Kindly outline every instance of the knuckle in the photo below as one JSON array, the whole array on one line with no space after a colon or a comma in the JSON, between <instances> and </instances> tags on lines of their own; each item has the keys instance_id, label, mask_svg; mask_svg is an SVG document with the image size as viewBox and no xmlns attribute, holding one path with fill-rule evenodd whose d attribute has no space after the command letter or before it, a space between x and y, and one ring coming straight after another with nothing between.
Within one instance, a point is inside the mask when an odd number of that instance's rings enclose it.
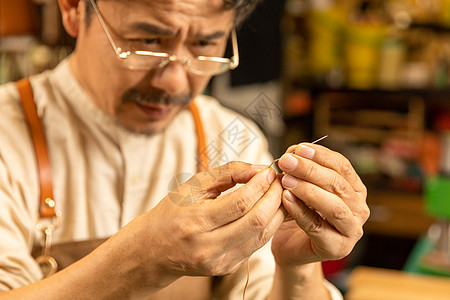
<instances>
[{"instance_id":1,"label":"knuckle","mask_svg":"<svg viewBox=\"0 0 450 300\"><path fill-rule=\"evenodd\" d=\"M227 264L221 264L214 268L213 271L209 276L222 276L234 273L239 267L239 264L231 263Z\"/></svg>"},{"instance_id":2,"label":"knuckle","mask_svg":"<svg viewBox=\"0 0 450 300\"><path fill-rule=\"evenodd\" d=\"M188 253L191 264L195 266L196 268L204 270L208 270L210 269L210 265L208 261L208 258L205 252L201 250L197 251L192 251L189 255Z\"/></svg>"},{"instance_id":3,"label":"knuckle","mask_svg":"<svg viewBox=\"0 0 450 300\"><path fill-rule=\"evenodd\" d=\"M285 153L290 153L295 152L295 150L297 146L298 145L292 145L288 147Z\"/></svg>"},{"instance_id":4,"label":"knuckle","mask_svg":"<svg viewBox=\"0 0 450 300\"><path fill-rule=\"evenodd\" d=\"M197 222L190 218L184 218L180 217L182 218L176 218L174 221L174 231L178 236L180 238L183 240L188 240L186 241L192 240L195 236L197 227Z\"/></svg>"},{"instance_id":5,"label":"knuckle","mask_svg":"<svg viewBox=\"0 0 450 300\"><path fill-rule=\"evenodd\" d=\"M241 167L242 163L243 162L236 161L232 161L227 163L222 167L225 169L234 169L240 167Z\"/></svg>"},{"instance_id":6,"label":"knuckle","mask_svg":"<svg viewBox=\"0 0 450 300\"><path fill-rule=\"evenodd\" d=\"M207 269L207 276L222 276L233 273L233 272L237 270L239 266L233 261L228 261L227 257L224 256L226 255L223 255L214 260L211 260L211 263L208 264Z\"/></svg>"},{"instance_id":7,"label":"knuckle","mask_svg":"<svg viewBox=\"0 0 450 300\"><path fill-rule=\"evenodd\" d=\"M263 230L259 236L259 240L262 246L269 242L273 235L273 226L268 226Z\"/></svg>"},{"instance_id":8,"label":"knuckle","mask_svg":"<svg viewBox=\"0 0 450 300\"><path fill-rule=\"evenodd\" d=\"M351 176L354 172L354 169L349 160L343 156L342 157L342 163L340 164L340 168L341 174L345 177Z\"/></svg>"},{"instance_id":9,"label":"knuckle","mask_svg":"<svg viewBox=\"0 0 450 300\"><path fill-rule=\"evenodd\" d=\"M358 228L356 232L356 239L357 241L361 239L363 237L364 233L363 227L361 226L359 227Z\"/></svg>"},{"instance_id":10,"label":"knuckle","mask_svg":"<svg viewBox=\"0 0 450 300\"><path fill-rule=\"evenodd\" d=\"M361 193L364 199L366 199L368 191L367 192L367 187L363 184L362 183L361 192Z\"/></svg>"},{"instance_id":11,"label":"knuckle","mask_svg":"<svg viewBox=\"0 0 450 300\"><path fill-rule=\"evenodd\" d=\"M211 169L209 170L203 171L196 174L187 181L186 180L186 185L187 183L189 187L194 187L201 188L208 182L215 181L218 177L218 173L215 169Z\"/></svg>"},{"instance_id":12,"label":"knuckle","mask_svg":"<svg viewBox=\"0 0 450 300\"><path fill-rule=\"evenodd\" d=\"M243 170L247 164L243 162L239 161L231 161L219 167L219 170L221 174L226 173L228 174L229 172L230 174L235 170Z\"/></svg>"},{"instance_id":13,"label":"knuckle","mask_svg":"<svg viewBox=\"0 0 450 300\"><path fill-rule=\"evenodd\" d=\"M256 214L250 218L249 221L250 228L255 232L259 232L266 226L267 222L267 217L262 214Z\"/></svg>"},{"instance_id":14,"label":"knuckle","mask_svg":"<svg viewBox=\"0 0 450 300\"><path fill-rule=\"evenodd\" d=\"M200 273L205 275L208 276L216 276L221 273L223 268L222 263L212 260L209 255L205 252L201 251L197 251L197 252L194 256L192 261L196 269L201 270Z\"/></svg>"},{"instance_id":15,"label":"knuckle","mask_svg":"<svg viewBox=\"0 0 450 300\"><path fill-rule=\"evenodd\" d=\"M362 219L363 217L364 222L368 220L370 216L370 207L369 209L368 205L365 205L361 213Z\"/></svg>"},{"instance_id":16,"label":"knuckle","mask_svg":"<svg viewBox=\"0 0 450 300\"><path fill-rule=\"evenodd\" d=\"M313 199L317 193L318 189L317 185L307 184L303 190L304 195L308 197Z\"/></svg>"},{"instance_id":17,"label":"knuckle","mask_svg":"<svg viewBox=\"0 0 450 300\"><path fill-rule=\"evenodd\" d=\"M342 248L341 253L341 258L343 258L347 256L353 251L354 243L345 243Z\"/></svg>"},{"instance_id":18,"label":"knuckle","mask_svg":"<svg viewBox=\"0 0 450 300\"><path fill-rule=\"evenodd\" d=\"M337 220L344 220L354 215L352 213L349 209L345 207L338 206L337 208L333 210L333 217Z\"/></svg>"},{"instance_id":19,"label":"knuckle","mask_svg":"<svg viewBox=\"0 0 450 300\"><path fill-rule=\"evenodd\" d=\"M235 209L236 207L236 212L238 216L245 214L251 207L251 201L249 201L249 197L247 197L243 196L245 197L240 197L236 202Z\"/></svg>"},{"instance_id":20,"label":"knuckle","mask_svg":"<svg viewBox=\"0 0 450 300\"><path fill-rule=\"evenodd\" d=\"M305 177L312 177L314 175L315 171L314 165L308 163L303 166L303 171L305 175Z\"/></svg>"},{"instance_id":21,"label":"knuckle","mask_svg":"<svg viewBox=\"0 0 450 300\"><path fill-rule=\"evenodd\" d=\"M342 240L341 243L338 244L338 246L331 248L330 254L331 256L330 258L334 260L342 259L350 254L353 248L351 244L344 240Z\"/></svg>"},{"instance_id":22,"label":"knuckle","mask_svg":"<svg viewBox=\"0 0 450 300\"><path fill-rule=\"evenodd\" d=\"M188 229L190 227L186 224L189 222L183 218L178 218L174 220L174 232L176 232L178 236L179 236L183 239L184 239L191 234L190 233Z\"/></svg>"},{"instance_id":23,"label":"knuckle","mask_svg":"<svg viewBox=\"0 0 450 300\"><path fill-rule=\"evenodd\" d=\"M331 182L331 189L333 192L334 193L338 195L344 195L347 191L348 190L346 182L344 181L342 177L338 176L335 177L334 176Z\"/></svg>"},{"instance_id":24,"label":"knuckle","mask_svg":"<svg viewBox=\"0 0 450 300\"><path fill-rule=\"evenodd\" d=\"M310 218L310 222L306 223L308 224L305 230L310 233L318 233L322 231L323 229L323 220L317 213L313 213Z\"/></svg>"}]
</instances>

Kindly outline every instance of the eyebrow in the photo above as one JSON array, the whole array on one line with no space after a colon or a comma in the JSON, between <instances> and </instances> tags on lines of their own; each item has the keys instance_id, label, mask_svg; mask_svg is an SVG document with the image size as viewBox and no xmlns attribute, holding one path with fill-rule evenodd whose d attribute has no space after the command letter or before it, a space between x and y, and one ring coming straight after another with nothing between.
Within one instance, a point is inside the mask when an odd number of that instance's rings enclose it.
<instances>
[{"instance_id":1,"label":"eyebrow","mask_svg":"<svg viewBox=\"0 0 450 300\"><path fill-rule=\"evenodd\" d=\"M166 36L176 36L177 32L177 31L172 30L163 28L149 23L140 22L139 22L132 24L132 27L138 30L141 30L151 34ZM201 39L206 40L212 40L223 37L225 35L225 31L217 31L212 33L204 35L200 34L195 37Z\"/></svg>"},{"instance_id":2,"label":"eyebrow","mask_svg":"<svg viewBox=\"0 0 450 300\"><path fill-rule=\"evenodd\" d=\"M204 35L199 35L198 37L202 39L209 40L211 40L223 37L225 34L225 32L223 31L217 31L210 34Z\"/></svg>"},{"instance_id":3,"label":"eyebrow","mask_svg":"<svg viewBox=\"0 0 450 300\"><path fill-rule=\"evenodd\" d=\"M149 23L137 22L139 23L134 23L133 22L132 27L138 30L140 30L153 34L167 36L175 36L177 32L169 29L162 28L158 26Z\"/></svg>"}]
</instances>

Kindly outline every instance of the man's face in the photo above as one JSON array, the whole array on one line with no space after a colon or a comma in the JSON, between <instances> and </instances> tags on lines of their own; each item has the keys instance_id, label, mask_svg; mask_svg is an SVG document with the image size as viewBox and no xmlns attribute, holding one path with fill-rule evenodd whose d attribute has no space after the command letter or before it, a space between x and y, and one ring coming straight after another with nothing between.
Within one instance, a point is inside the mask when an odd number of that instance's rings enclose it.
<instances>
[{"instance_id":1,"label":"man's face","mask_svg":"<svg viewBox=\"0 0 450 300\"><path fill-rule=\"evenodd\" d=\"M179 111L189 103L192 98L201 93L211 77L192 74L187 71L184 65L178 62L171 62L165 67L144 71L128 70L125 65L125 60L119 59L110 44L96 15L92 12L90 24L86 29L84 20L81 21L75 52L71 60L72 70L97 106L115 119L122 126L134 132L148 134L160 132L167 126ZM222 0L128 0L98 0L98 8L110 30L115 43L125 51L129 44L147 51L170 53L179 57L206 56L222 56L233 22L234 12L222 9ZM89 1L82 1L80 5L90 5ZM78 10L84 12L84 6Z\"/></svg>"}]
</instances>

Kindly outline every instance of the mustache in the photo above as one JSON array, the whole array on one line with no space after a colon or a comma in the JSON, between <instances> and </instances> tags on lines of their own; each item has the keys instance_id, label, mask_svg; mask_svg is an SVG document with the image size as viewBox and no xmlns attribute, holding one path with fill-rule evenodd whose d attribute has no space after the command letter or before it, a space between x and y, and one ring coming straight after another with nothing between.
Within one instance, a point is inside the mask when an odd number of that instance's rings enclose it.
<instances>
[{"instance_id":1,"label":"mustache","mask_svg":"<svg viewBox=\"0 0 450 300\"><path fill-rule=\"evenodd\" d=\"M135 89L132 89L125 92L122 96L123 102L135 102L137 101L152 104L170 105L179 106L184 106L188 104L191 100L192 96L190 93L186 94L175 95L171 95L161 90L157 89L153 89L145 91L146 92Z\"/></svg>"}]
</instances>

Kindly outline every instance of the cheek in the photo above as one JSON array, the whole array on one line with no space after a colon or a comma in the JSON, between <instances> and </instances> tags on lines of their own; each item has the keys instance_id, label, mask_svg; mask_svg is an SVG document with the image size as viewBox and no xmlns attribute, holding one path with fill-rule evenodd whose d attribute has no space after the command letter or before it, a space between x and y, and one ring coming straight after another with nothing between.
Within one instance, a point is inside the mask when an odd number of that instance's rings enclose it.
<instances>
[{"instance_id":1,"label":"cheek","mask_svg":"<svg viewBox=\"0 0 450 300\"><path fill-rule=\"evenodd\" d=\"M127 91L131 90L143 85L146 81L146 73L137 71L130 70L121 65L121 61L119 61L119 67L110 67L105 69L105 77L110 78L110 85L109 87L119 99L119 101L122 101L122 97Z\"/></svg>"},{"instance_id":2,"label":"cheek","mask_svg":"<svg viewBox=\"0 0 450 300\"><path fill-rule=\"evenodd\" d=\"M192 96L194 96L194 97L202 93L204 93L203 92L207 86L211 78L211 77L200 76L191 74L190 79L190 87Z\"/></svg>"}]
</instances>

